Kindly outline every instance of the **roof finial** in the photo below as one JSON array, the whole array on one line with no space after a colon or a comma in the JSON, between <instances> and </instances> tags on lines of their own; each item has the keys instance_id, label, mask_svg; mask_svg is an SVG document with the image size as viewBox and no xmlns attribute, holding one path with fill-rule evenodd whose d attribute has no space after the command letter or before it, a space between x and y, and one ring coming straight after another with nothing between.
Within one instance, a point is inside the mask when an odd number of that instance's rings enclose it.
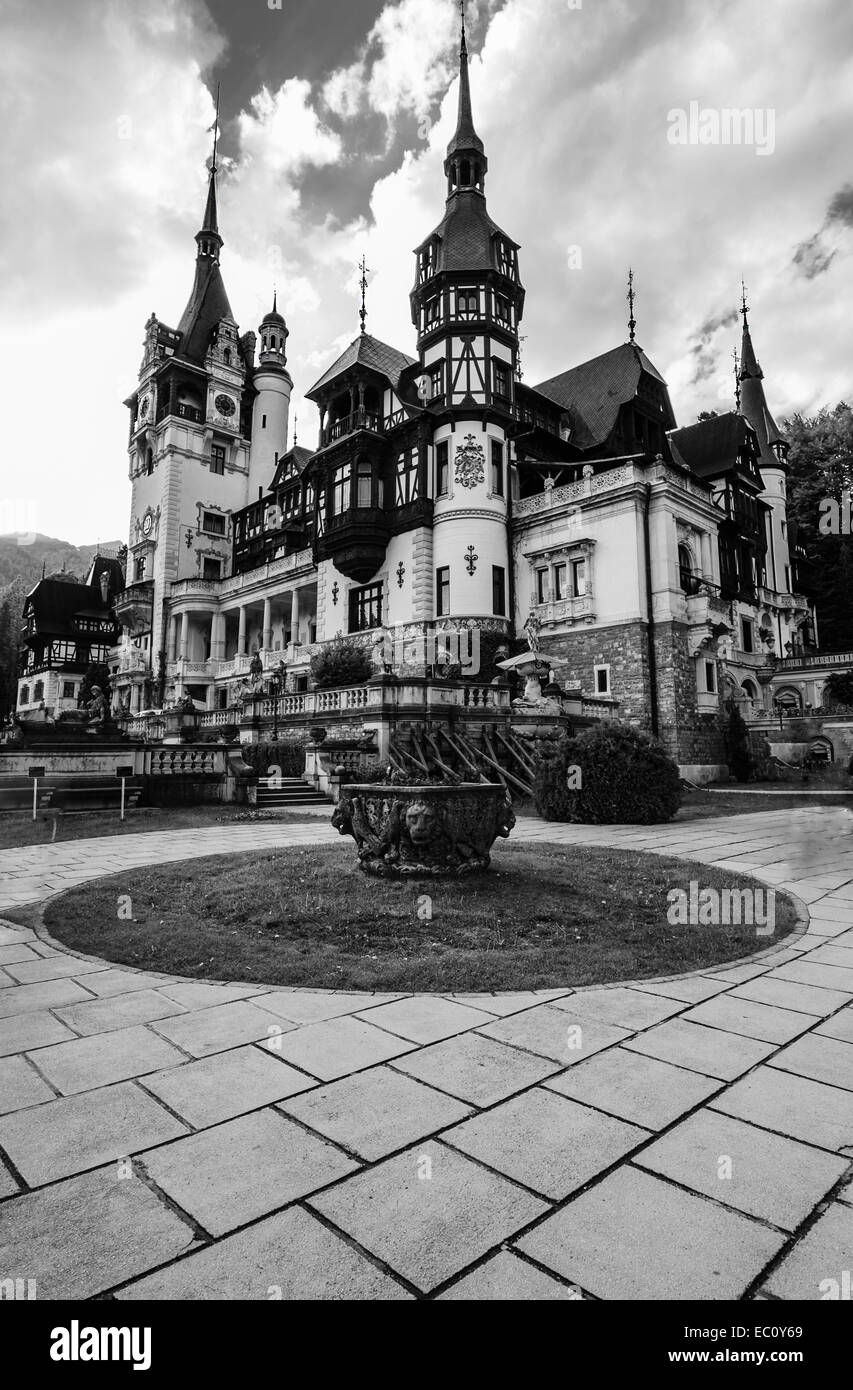
<instances>
[{"instance_id":1,"label":"roof finial","mask_svg":"<svg viewBox=\"0 0 853 1390\"><path fill-rule=\"evenodd\" d=\"M747 323L747 318L746 318L749 308L747 301L747 294L744 281L742 276L742 294L741 309L740 311L743 317L745 327Z\"/></svg>"},{"instance_id":2,"label":"roof finial","mask_svg":"<svg viewBox=\"0 0 853 1390\"><path fill-rule=\"evenodd\" d=\"M210 169L211 176L216 174L217 170L216 159L218 136L220 101L220 84L217 82L217 87L215 113L215 120L212 129L214 137L213 142L212 159Z\"/></svg>"},{"instance_id":3,"label":"roof finial","mask_svg":"<svg viewBox=\"0 0 853 1390\"><path fill-rule=\"evenodd\" d=\"M629 265L628 276L628 291L626 296L629 306L629 342L634 343L635 339L636 321L634 314L635 293L634 288L633 270Z\"/></svg>"},{"instance_id":4,"label":"roof finial","mask_svg":"<svg viewBox=\"0 0 853 1390\"><path fill-rule=\"evenodd\" d=\"M293 441L292 448L295 449L297 445L297 435L298 415L295 410L294 414L294 418Z\"/></svg>"},{"instance_id":5,"label":"roof finial","mask_svg":"<svg viewBox=\"0 0 853 1390\"><path fill-rule=\"evenodd\" d=\"M367 313L366 306L367 275L368 271L364 255L363 254L358 267L361 272L360 286L361 290L361 307L360 311L361 329L361 334L365 336L366 332L365 322Z\"/></svg>"},{"instance_id":6,"label":"roof finial","mask_svg":"<svg viewBox=\"0 0 853 1390\"><path fill-rule=\"evenodd\" d=\"M274 293L272 310L273 314L277 312L277 288L274 283Z\"/></svg>"},{"instance_id":7,"label":"roof finial","mask_svg":"<svg viewBox=\"0 0 853 1390\"><path fill-rule=\"evenodd\" d=\"M735 346L732 351L735 386L736 413L740 413L741 407L740 368L740 364L737 349Z\"/></svg>"},{"instance_id":8,"label":"roof finial","mask_svg":"<svg viewBox=\"0 0 853 1390\"><path fill-rule=\"evenodd\" d=\"M461 22L461 51L463 54L467 54L465 19L465 0L460 0Z\"/></svg>"}]
</instances>

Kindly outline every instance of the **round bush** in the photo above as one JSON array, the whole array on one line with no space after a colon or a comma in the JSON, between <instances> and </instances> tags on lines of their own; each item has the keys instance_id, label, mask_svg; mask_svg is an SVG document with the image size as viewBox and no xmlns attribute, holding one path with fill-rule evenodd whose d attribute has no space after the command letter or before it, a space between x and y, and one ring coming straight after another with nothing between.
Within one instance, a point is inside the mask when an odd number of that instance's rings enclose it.
<instances>
[{"instance_id":1,"label":"round bush","mask_svg":"<svg viewBox=\"0 0 853 1390\"><path fill-rule=\"evenodd\" d=\"M659 744L634 727L607 720L559 743L540 763L534 782L534 799L538 813L547 820L596 824L647 824L669 821L681 805L682 790L677 766Z\"/></svg>"}]
</instances>

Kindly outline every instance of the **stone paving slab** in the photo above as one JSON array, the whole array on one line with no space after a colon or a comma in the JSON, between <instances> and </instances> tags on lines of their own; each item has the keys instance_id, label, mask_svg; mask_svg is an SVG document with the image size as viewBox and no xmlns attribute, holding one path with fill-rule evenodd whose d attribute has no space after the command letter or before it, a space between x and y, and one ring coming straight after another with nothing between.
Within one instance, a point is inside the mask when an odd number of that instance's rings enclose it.
<instances>
[{"instance_id":1,"label":"stone paving slab","mask_svg":"<svg viewBox=\"0 0 853 1390\"><path fill-rule=\"evenodd\" d=\"M219 1236L323 1187L358 1168L357 1164L332 1145L308 1132L271 1108L235 1119L140 1155L140 1160L151 1179L210 1234Z\"/></svg>"},{"instance_id":2,"label":"stone paving slab","mask_svg":"<svg viewBox=\"0 0 853 1390\"><path fill-rule=\"evenodd\" d=\"M209 984L205 982L187 981L180 983L160 983L158 993L179 1006L193 1010L220 1005L248 998L265 992L262 986Z\"/></svg>"},{"instance_id":3,"label":"stone paving slab","mask_svg":"<svg viewBox=\"0 0 853 1390\"><path fill-rule=\"evenodd\" d=\"M131 1082L123 1082L106 1088L56 1100L0 1119L0 1148L4 1149L28 1184L34 1186L92 1168L184 1134L187 1128Z\"/></svg>"},{"instance_id":4,"label":"stone paving slab","mask_svg":"<svg viewBox=\"0 0 853 1390\"><path fill-rule=\"evenodd\" d=\"M75 1094L139 1076L166 1066L176 1066L185 1060L182 1054L163 1039L144 1027L140 1026L96 1035L41 1048L31 1055L31 1059L48 1082L63 1095Z\"/></svg>"},{"instance_id":5,"label":"stone paving slab","mask_svg":"<svg viewBox=\"0 0 853 1390\"><path fill-rule=\"evenodd\" d=\"M93 996L88 990L69 977L62 979L24 986L18 985L13 989L0 995L0 1019L9 1018L15 1015L26 1014L39 1010L50 1010L59 1006L81 1002L91 1002Z\"/></svg>"},{"instance_id":6,"label":"stone paving slab","mask_svg":"<svg viewBox=\"0 0 853 1390\"><path fill-rule=\"evenodd\" d=\"M853 1208L836 1202L825 1211L792 1250L779 1264L768 1279L764 1287L773 1297L789 1300L838 1300L850 1297L851 1255L853 1248ZM845 1271L847 1292L845 1296Z\"/></svg>"},{"instance_id":7,"label":"stone paving slab","mask_svg":"<svg viewBox=\"0 0 853 1390\"><path fill-rule=\"evenodd\" d=\"M272 1036L278 1038L281 1032L291 1026L247 1001L234 1002L201 1009L156 1022L153 1026L159 1034L193 1057L199 1058L247 1043L259 1042Z\"/></svg>"},{"instance_id":8,"label":"stone paving slab","mask_svg":"<svg viewBox=\"0 0 853 1390\"><path fill-rule=\"evenodd\" d=\"M247 1045L145 1076L141 1084L194 1129L201 1129L234 1118L242 1113L265 1107L316 1084L312 1079L269 1055L256 1046Z\"/></svg>"},{"instance_id":9,"label":"stone paving slab","mask_svg":"<svg viewBox=\"0 0 853 1390\"><path fill-rule=\"evenodd\" d=\"M31 1192L0 1208L0 1269L21 1271L36 1280L38 1299L86 1299L186 1252L197 1243L192 1228L136 1176L119 1178L113 1165Z\"/></svg>"},{"instance_id":10,"label":"stone paving slab","mask_svg":"<svg viewBox=\"0 0 853 1390\"><path fill-rule=\"evenodd\" d=\"M661 997L624 987L579 991L573 995L553 1000L554 1007L563 1009L578 1020L593 1019L618 1026L629 1031L644 1029L662 1021L679 1012L685 1006L679 1001L668 1001Z\"/></svg>"},{"instance_id":11,"label":"stone paving slab","mask_svg":"<svg viewBox=\"0 0 853 1390\"><path fill-rule=\"evenodd\" d=\"M415 1045L359 1019L344 1016L304 1027L264 1045L277 1056L323 1081L331 1081L413 1050Z\"/></svg>"},{"instance_id":12,"label":"stone paving slab","mask_svg":"<svg viewBox=\"0 0 853 1390\"><path fill-rule=\"evenodd\" d=\"M651 1131L662 1129L718 1091L722 1082L633 1051L617 1046L543 1082L544 1086L574 1100L580 1101Z\"/></svg>"},{"instance_id":13,"label":"stone paving slab","mask_svg":"<svg viewBox=\"0 0 853 1390\"><path fill-rule=\"evenodd\" d=\"M846 1171L847 1161L711 1110L703 1110L688 1118L635 1157L635 1164L755 1217L793 1232Z\"/></svg>"},{"instance_id":14,"label":"stone paving slab","mask_svg":"<svg viewBox=\"0 0 853 1390\"><path fill-rule=\"evenodd\" d=\"M55 1098L56 1093L43 1079L23 1054L0 1059L0 1115L27 1108Z\"/></svg>"},{"instance_id":15,"label":"stone paving slab","mask_svg":"<svg viewBox=\"0 0 853 1390\"><path fill-rule=\"evenodd\" d=\"M591 1055L629 1036L631 1030L620 1028L592 1019L587 1020L569 1011L556 1007L559 1000L481 1027L478 1031L483 1035L558 1062L563 1066L575 1065Z\"/></svg>"},{"instance_id":16,"label":"stone paving slab","mask_svg":"<svg viewBox=\"0 0 853 1390\"><path fill-rule=\"evenodd\" d=\"M559 1069L559 1064L551 1060L525 1052L475 1032L469 1032L396 1059L392 1064L394 1068L426 1082L431 1086L479 1107L490 1106L542 1080Z\"/></svg>"},{"instance_id":17,"label":"stone paving slab","mask_svg":"<svg viewBox=\"0 0 853 1390\"><path fill-rule=\"evenodd\" d=\"M412 1298L405 1288L306 1211L292 1208L274 1215L116 1293L117 1299L200 1300L349 1300L396 1301Z\"/></svg>"},{"instance_id":18,"label":"stone paving slab","mask_svg":"<svg viewBox=\"0 0 853 1390\"><path fill-rule=\"evenodd\" d=\"M74 1038L74 1034L50 1013L41 1011L0 1018L0 1057L6 1056Z\"/></svg>"},{"instance_id":19,"label":"stone paving slab","mask_svg":"<svg viewBox=\"0 0 853 1390\"><path fill-rule=\"evenodd\" d=\"M87 1036L123 1029L136 1024L145 1023L183 1013L183 1008L158 990L146 989L100 999L54 1008L57 1017L77 1033Z\"/></svg>"},{"instance_id":20,"label":"stone paving slab","mask_svg":"<svg viewBox=\"0 0 853 1390\"><path fill-rule=\"evenodd\" d=\"M470 1107L385 1066L379 1066L296 1096L278 1105L279 1109L365 1160L374 1161L457 1122L472 1113Z\"/></svg>"},{"instance_id":21,"label":"stone paving slab","mask_svg":"<svg viewBox=\"0 0 853 1390\"><path fill-rule=\"evenodd\" d=\"M853 1091L853 1044L836 1039L815 1034L810 1034L776 1054L768 1064L834 1086Z\"/></svg>"},{"instance_id":22,"label":"stone paving slab","mask_svg":"<svg viewBox=\"0 0 853 1390\"><path fill-rule=\"evenodd\" d=\"M853 1157L853 1093L772 1067L763 1066L709 1102L711 1107L790 1137Z\"/></svg>"},{"instance_id":23,"label":"stone paving slab","mask_svg":"<svg viewBox=\"0 0 853 1390\"><path fill-rule=\"evenodd\" d=\"M760 1003L770 1004L818 1018L824 1018L846 1003L849 997L846 993L793 982L764 975L737 987L730 992L727 998L750 999Z\"/></svg>"},{"instance_id":24,"label":"stone paving slab","mask_svg":"<svg viewBox=\"0 0 853 1390\"><path fill-rule=\"evenodd\" d=\"M773 1045L720 1029L675 1019L647 1031L629 1040L626 1044L628 1048L693 1071L724 1080L731 1080L748 1070L773 1052Z\"/></svg>"},{"instance_id":25,"label":"stone paving slab","mask_svg":"<svg viewBox=\"0 0 853 1390\"><path fill-rule=\"evenodd\" d=\"M501 1243L548 1208L545 1202L443 1145L430 1141L389 1159L308 1201L310 1205L424 1293L432 1290Z\"/></svg>"},{"instance_id":26,"label":"stone paving slab","mask_svg":"<svg viewBox=\"0 0 853 1390\"><path fill-rule=\"evenodd\" d=\"M295 1024L306 1024L325 1021L348 1014L364 1013L364 1018L370 1020L374 1005L378 1006L403 997L397 994L379 994L369 995L340 992L313 992L291 990L266 993L263 998L262 1007L279 1017Z\"/></svg>"},{"instance_id":27,"label":"stone paving slab","mask_svg":"<svg viewBox=\"0 0 853 1390\"><path fill-rule=\"evenodd\" d=\"M774 1005L743 999L728 993L705 1002L683 1015L684 1021L715 1027L761 1041L773 1043L784 1043L799 1035L819 1021L819 1017L796 1012Z\"/></svg>"},{"instance_id":28,"label":"stone paving slab","mask_svg":"<svg viewBox=\"0 0 853 1390\"><path fill-rule=\"evenodd\" d=\"M704 1198L695 1196L626 1164L519 1240L519 1249L600 1299L725 1300L739 1298L784 1243L784 1235Z\"/></svg>"},{"instance_id":29,"label":"stone paving slab","mask_svg":"<svg viewBox=\"0 0 853 1390\"><path fill-rule=\"evenodd\" d=\"M815 1030L816 1035L833 1037L843 1041L853 1043L853 1008L848 1007L841 1010L826 1021Z\"/></svg>"},{"instance_id":30,"label":"stone paving slab","mask_svg":"<svg viewBox=\"0 0 853 1390\"><path fill-rule=\"evenodd\" d=\"M580 1292L548 1275L512 1252L502 1251L454 1284L438 1297L437 1301L563 1301L568 1300L583 1301Z\"/></svg>"},{"instance_id":31,"label":"stone paving slab","mask_svg":"<svg viewBox=\"0 0 853 1390\"><path fill-rule=\"evenodd\" d=\"M414 1043L429 1044L489 1021L493 1017L483 1011L450 1001L440 996L421 995L402 999L392 1003L373 1008L357 1016Z\"/></svg>"},{"instance_id":32,"label":"stone paving slab","mask_svg":"<svg viewBox=\"0 0 853 1390\"><path fill-rule=\"evenodd\" d=\"M165 984L166 980L157 976L134 971L117 968L104 969L96 974L88 975L86 981L86 989L99 998L108 998L139 990L156 989Z\"/></svg>"},{"instance_id":33,"label":"stone paving slab","mask_svg":"<svg viewBox=\"0 0 853 1390\"><path fill-rule=\"evenodd\" d=\"M555 1201L562 1200L649 1139L649 1132L541 1088L535 1088L442 1133L443 1141L521 1184Z\"/></svg>"}]
</instances>

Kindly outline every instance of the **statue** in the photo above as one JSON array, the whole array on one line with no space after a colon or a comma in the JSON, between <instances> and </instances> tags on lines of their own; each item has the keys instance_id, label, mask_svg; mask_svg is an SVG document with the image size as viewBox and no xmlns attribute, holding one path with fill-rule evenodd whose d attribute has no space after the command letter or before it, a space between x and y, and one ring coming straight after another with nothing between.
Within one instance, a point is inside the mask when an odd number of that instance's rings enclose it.
<instances>
[{"instance_id":1,"label":"statue","mask_svg":"<svg viewBox=\"0 0 853 1390\"><path fill-rule=\"evenodd\" d=\"M531 613L528 617L523 626L523 630L527 637L529 647L534 656L539 657L540 645L539 636L542 626L542 620L536 615Z\"/></svg>"},{"instance_id":2,"label":"statue","mask_svg":"<svg viewBox=\"0 0 853 1390\"><path fill-rule=\"evenodd\" d=\"M104 724L107 716L106 702L102 688L98 685L92 685L91 690L92 697L87 703L85 707L88 725Z\"/></svg>"}]
</instances>

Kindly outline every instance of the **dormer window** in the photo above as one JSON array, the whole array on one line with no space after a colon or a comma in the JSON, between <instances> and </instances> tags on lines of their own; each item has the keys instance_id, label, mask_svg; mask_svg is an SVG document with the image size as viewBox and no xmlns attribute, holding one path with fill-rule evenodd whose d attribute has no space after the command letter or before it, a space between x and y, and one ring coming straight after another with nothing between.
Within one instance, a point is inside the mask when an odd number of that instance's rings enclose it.
<instances>
[{"instance_id":1,"label":"dormer window","mask_svg":"<svg viewBox=\"0 0 853 1390\"><path fill-rule=\"evenodd\" d=\"M422 282L429 278L435 273L436 255L436 249L434 241L428 245L421 253L420 262L420 278Z\"/></svg>"}]
</instances>

